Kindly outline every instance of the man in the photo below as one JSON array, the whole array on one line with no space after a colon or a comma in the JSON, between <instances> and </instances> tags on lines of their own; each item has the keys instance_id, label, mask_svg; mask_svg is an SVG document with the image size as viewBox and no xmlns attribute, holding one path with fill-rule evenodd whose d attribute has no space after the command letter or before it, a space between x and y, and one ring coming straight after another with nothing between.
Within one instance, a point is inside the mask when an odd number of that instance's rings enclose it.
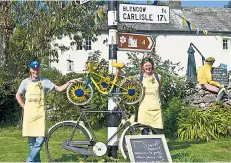
<instances>
[{"instance_id":1,"label":"man","mask_svg":"<svg viewBox=\"0 0 231 163\"><path fill-rule=\"evenodd\" d=\"M23 111L23 127L22 136L24 137L28 137L28 141L30 149L30 153L27 162L41 162L40 157L40 150L41 150L45 135L45 95L47 94L48 90L55 90L60 92L61 91L65 90L69 85L70 84L75 82L75 80L71 80L61 86L56 85L46 78L42 77L40 77L40 63L37 61L32 61L29 66L30 68L30 77L25 79L22 81L16 94L16 98L20 106L22 107ZM23 100L22 95L25 95L25 101Z\"/></svg>"},{"instance_id":2,"label":"man","mask_svg":"<svg viewBox=\"0 0 231 163\"><path fill-rule=\"evenodd\" d=\"M201 67L199 68L197 76L198 82L201 86L203 90L204 89L217 94L217 96L216 101L221 100L225 92L225 90L224 85L223 85L218 82L212 80L212 66L214 63L216 58L210 57L205 60L205 64Z\"/></svg>"}]
</instances>

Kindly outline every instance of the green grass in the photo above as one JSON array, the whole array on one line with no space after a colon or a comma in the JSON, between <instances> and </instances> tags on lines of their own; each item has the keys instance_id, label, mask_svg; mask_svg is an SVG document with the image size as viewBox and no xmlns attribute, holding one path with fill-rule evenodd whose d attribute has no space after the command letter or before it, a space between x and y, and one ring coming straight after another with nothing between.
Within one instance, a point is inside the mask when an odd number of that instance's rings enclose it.
<instances>
[{"instance_id":1,"label":"green grass","mask_svg":"<svg viewBox=\"0 0 231 163\"><path fill-rule=\"evenodd\" d=\"M206 142L204 141L183 141L171 139L167 139L168 145L170 150L171 156L174 162L231 162L231 138L224 138L217 141ZM0 150L1 148L0 157L0 162L25 162L28 156L29 150L27 142L27 138L23 138L21 135L21 129L14 127L0 127ZM103 141L107 140L107 130L108 129L104 128L96 131L96 137L100 138L97 141ZM90 157L86 160L89 162L96 161L101 161L107 157ZM43 162L49 161L45 153L44 145L41 154L41 158ZM57 154L61 154L62 149L58 150L59 149L58 145L55 147ZM119 161L124 161L121 155L119 152Z\"/></svg>"}]
</instances>

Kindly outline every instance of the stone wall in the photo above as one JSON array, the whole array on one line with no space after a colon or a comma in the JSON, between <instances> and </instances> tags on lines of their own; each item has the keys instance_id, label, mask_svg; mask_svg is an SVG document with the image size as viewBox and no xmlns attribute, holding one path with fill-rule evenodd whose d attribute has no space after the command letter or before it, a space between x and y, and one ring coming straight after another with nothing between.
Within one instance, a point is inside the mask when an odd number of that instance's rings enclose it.
<instances>
[{"instance_id":1,"label":"stone wall","mask_svg":"<svg viewBox=\"0 0 231 163\"><path fill-rule=\"evenodd\" d=\"M192 89L188 90L188 95L185 101L191 105L202 108L206 108L214 105L214 103L216 100L217 95L205 90L204 91L198 83L195 87L196 88L190 88ZM225 104L226 105L231 105L231 94L230 92L224 96L222 100Z\"/></svg>"}]
</instances>

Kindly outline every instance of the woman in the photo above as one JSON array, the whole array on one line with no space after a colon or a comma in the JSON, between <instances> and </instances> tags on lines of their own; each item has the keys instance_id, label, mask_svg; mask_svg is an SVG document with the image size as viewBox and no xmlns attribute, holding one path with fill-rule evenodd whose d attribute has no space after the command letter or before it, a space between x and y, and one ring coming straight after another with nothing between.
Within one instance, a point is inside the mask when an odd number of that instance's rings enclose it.
<instances>
[{"instance_id":1,"label":"woman","mask_svg":"<svg viewBox=\"0 0 231 163\"><path fill-rule=\"evenodd\" d=\"M160 74L154 73L154 64L151 58L146 58L142 60L141 65L141 72L139 76L140 79L144 87L145 92L144 97L139 107L138 116L138 122L142 124L148 125L154 128L156 128L160 130L160 132L163 132L163 118L161 108L160 92L161 82L161 78ZM148 134L148 129L144 129L142 134Z\"/></svg>"}]
</instances>

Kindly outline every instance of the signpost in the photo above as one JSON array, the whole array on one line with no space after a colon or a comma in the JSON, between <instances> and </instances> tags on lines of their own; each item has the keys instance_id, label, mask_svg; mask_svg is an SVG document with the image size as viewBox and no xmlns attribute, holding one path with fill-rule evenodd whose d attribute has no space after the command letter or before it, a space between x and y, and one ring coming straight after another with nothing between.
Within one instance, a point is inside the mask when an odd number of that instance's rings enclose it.
<instances>
[{"instance_id":1,"label":"signpost","mask_svg":"<svg viewBox=\"0 0 231 163\"><path fill-rule=\"evenodd\" d=\"M153 49L154 45L154 41L151 35L136 34L128 33L121 33L119 34L118 35L119 39L117 40L119 41L118 46L119 50L139 51L147 52L151 52Z\"/></svg>"},{"instance_id":2,"label":"signpost","mask_svg":"<svg viewBox=\"0 0 231 163\"><path fill-rule=\"evenodd\" d=\"M150 23L169 23L169 15L170 11L169 6L159 6L143 5L125 4L119 4L119 21L122 22L131 22Z\"/></svg>"}]
</instances>

